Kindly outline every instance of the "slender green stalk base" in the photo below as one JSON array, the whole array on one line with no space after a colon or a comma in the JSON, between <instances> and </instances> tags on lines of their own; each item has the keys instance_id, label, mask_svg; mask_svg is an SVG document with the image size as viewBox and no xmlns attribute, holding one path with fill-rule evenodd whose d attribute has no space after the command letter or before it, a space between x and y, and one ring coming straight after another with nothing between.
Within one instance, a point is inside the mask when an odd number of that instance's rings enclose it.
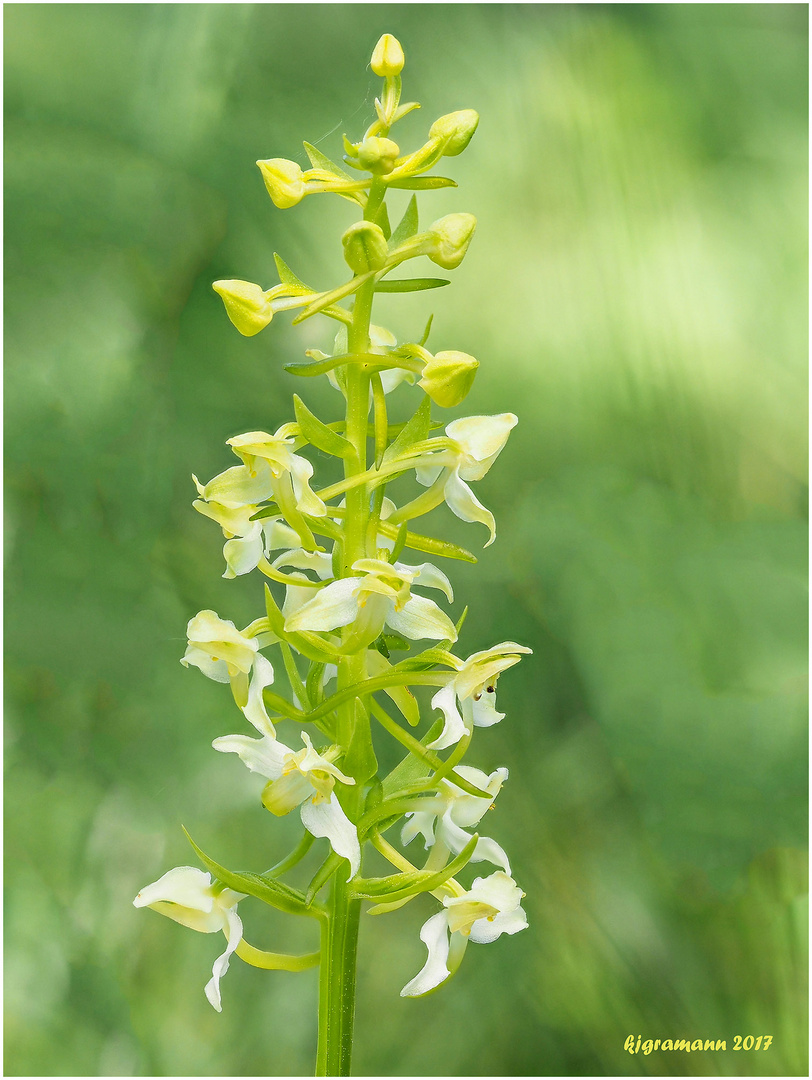
<instances>
[{"instance_id":1,"label":"slender green stalk base","mask_svg":"<svg viewBox=\"0 0 812 1080\"><path fill-rule=\"evenodd\" d=\"M360 909L360 901L350 899L348 887L339 874L334 877L330 905L330 915L324 926L323 937L319 1011L319 1041L316 1076L350 1076L355 1004L356 962Z\"/></svg>"}]
</instances>

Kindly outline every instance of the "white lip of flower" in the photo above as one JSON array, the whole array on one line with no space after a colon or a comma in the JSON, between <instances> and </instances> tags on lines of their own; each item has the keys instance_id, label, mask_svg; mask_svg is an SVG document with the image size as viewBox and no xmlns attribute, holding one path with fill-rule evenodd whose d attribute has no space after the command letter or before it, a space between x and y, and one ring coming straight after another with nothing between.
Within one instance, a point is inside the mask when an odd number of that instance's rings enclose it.
<instances>
[{"instance_id":1,"label":"white lip of flower","mask_svg":"<svg viewBox=\"0 0 812 1080\"><path fill-rule=\"evenodd\" d=\"M491 795L490 800L468 794L451 782L443 779L431 808L408 814L400 837L405 846L422 833L426 849L441 844L455 855L460 854L472 837L463 829L476 825L490 808L509 774L507 768L499 768L489 775L473 767L457 766L458 773L477 787ZM470 861L475 862L487 860L510 874L510 865L506 854L499 844L487 837L480 837Z\"/></svg>"},{"instance_id":2,"label":"white lip of flower","mask_svg":"<svg viewBox=\"0 0 812 1080\"><path fill-rule=\"evenodd\" d=\"M187 625L188 648L180 662L185 666L195 666L215 682L230 683L236 701L251 724L264 735L275 736L275 729L265 708L262 690L273 683L274 675L271 663L259 651L259 643L256 638L249 638L240 633L231 620L222 620L213 610L203 610L192 618Z\"/></svg>"},{"instance_id":3,"label":"white lip of flower","mask_svg":"<svg viewBox=\"0 0 812 1080\"><path fill-rule=\"evenodd\" d=\"M473 654L462 664L453 680L437 692L432 699L431 706L444 712L445 724L440 736L429 745L430 750L444 749L455 744L475 726L487 727L499 722L505 715L495 709L496 685L499 674L518 663L522 654L532 654L532 649L512 642L504 642L489 649ZM462 714L456 705L458 700L462 708Z\"/></svg>"},{"instance_id":4,"label":"white lip of flower","mask_svg":"<svg viewBox=\"0 0 812 1080\"><path fill-rule=\"evenodd\" d=\"M401 996L422 996L440 985L458 968L469 940L479 943L490 943L506 933L512 935L527 927L527 917L520 904L524 894L509 875L500 870L485 878L475 879L470 890L457 896L443 898L444 910L432 916L422 927L420 937L428 949L428 958L423 968L400 992Z\"/></svg>"},{"instance_id":5,"label":"white lip of flower","mask_svg":"<svg viewBox=\"0 0 812 1080\"><path fill-rule=\"evenodd\" d=\"M437 482L442 484L444 500L456 516L467 522L481 522L489 527L490 535L486 547L493 543L496 534L494 517L491 512L478 501L465 481L482 479L488 471L506 444L510 432L519 421L512 412L489 416L471 416L454 421L445 428L446 434L456 445L456 460L453 465L420 467L415 471L418 482L427 487ZM446 451L453 455L455 450Z\"/></svg>"},{"instance_id":6,"label":"white lip of flower","mask_svg":"<svg viewBox=\"0 0 812 1080\"><path fill-rule=\"evenodd\" d=\"M284 506L290 502L290 495L285 485L291 484L296 507L303 513L318 517L326 516L326 505L311 489L309 483L314 471L311 462L290 450L295 440L290 437L281 437L281 429L274 435L260 431L252 431L227 440L227 444L243 462L251 477L260 478L265 469L269 470L269 481L275 498L284 514Z\"/></svg>"},{"instance_id":7,"label":"white lip of flower","mask_svg":"<svg viewBox=\"0 0 812 1080\"><path fill-rule=\"evenodd\" d=\"M135 908L150 907L183 925L204 933L225 932L228 948L214 962L211 979L205 987L205 994L210 1003L218 1012L222 1011L219 982L229 968L229 960L243 936L242 923L236 911L236 904L246 896L226 888L216 889L212 886L211 875L196 868L186 866L172 869L155 882L142 889L133 902Z\"/></svg>"},{"instance_id":8,"label":"white lip of flower","mask_svg":"<svg viewBox=\"0 0 812 1080\"><path fill-rule=\"evenodd\" d=\"M375 559L359 559L351 567L365 576L340 578L320 590L314 598L305 604L286 620L285 630L329 631L358 622L356 628L360 639L368 643L378 637L385 625L412 640L428 639L456 641L457 633L453 623L434 602L424 597L410 594L412 583L442 590L452 603L453 593L447 578L439 569L428 563L412 566Z\"/></svg>"},{"instance_id":9,"label":"white lip of flower","mask_svg":"<svg viewBox=\"0 0 812 1080\"><path fill-rule=\"evenodd\" d=\"M236 753L247 767L269 781L263 794L263 805L277 816L284 816L298 806L304 827L314 836L327 838L335 852L350 861L350 880L356 875L360 866L360 848L356 827L346 816L333 791L336 781L353 786L356 780L342 773L332 762L340 753L339 747L330 747L323 754L316 751L307 733L302 731L303 749L296 752L276 739L267 735L260 739L237 735L228 735L215 739L212 744L217 751Z\"/></svg>"},{"instance_id":10,"label":"white lip of flower","mask_svg":"<svg viewBox=\"0 0 812 1080\"><path fill-rule=\"evenodd\" d=\"M261 469L253 476L245 465L232 467L215 477L206 485L202 485L196 476L192 477L200 497L192 503L196 510L219 524L227 541L223 549L227 567L223 577L230 578L246 574L256 567L263 556L275 549L291 547L300 543L299 535L278 518L250 520L265 500L274 496L270 469Z\"/></svg>"}]
</instances>

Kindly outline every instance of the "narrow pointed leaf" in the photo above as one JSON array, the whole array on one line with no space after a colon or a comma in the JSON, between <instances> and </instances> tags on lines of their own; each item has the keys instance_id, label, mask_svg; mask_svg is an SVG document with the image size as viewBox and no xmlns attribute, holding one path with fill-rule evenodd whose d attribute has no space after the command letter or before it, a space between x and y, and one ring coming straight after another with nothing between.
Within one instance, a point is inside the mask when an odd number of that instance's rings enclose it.
<instances>
[{"instance_id":1,"label":"narrow pointed leaf","mask_svg":"<svg viewBox=\"0 0 812 1080\"><path fill-rule=\"evenodd\" d=\"M392 234L389 245L390 250L393 250L410 238L418 233L418 210L416 196L413 195L400 222Z\"/></svg>"},{"instance_id":2,"label":"narrow pointed leaf","mask_svg":"<svg viewBox=\"0 0 812 1080\"><path fill-rule=\"evenodd\" d=\"M317 168L332 172L338 176L348 180L354 179L351 175L325 155L319 149L304 140L303 145L305 150L313 168Z\"/></svg>"},{"instance_id":3,"label":"narrow pointed leaf","mask_svg":"<svg viewBox=\"0 0 812 1080\"><path fill-rule=\"evenodd\" d=\"M414 278L412 279L384 279L377 283L375 287L376 293L403 293L425 291L442 287L450 284L450 279L428 278Z\"/></svg>"},{"instance_id":4,"label":"narrow pointed leaf","mask_svg":"<svg viewBox=\"0 0 812 1080\"><path fill-rule=\"evenodd\" d=\"M335 457L345 458L353 456L355 452L353 445L346 439L325 425L305 404L298 395L294 394L293 399L296 418L301 433L312 445Z\"/></svg>"},{"instance_id":5,"label":"narrow pointed leaf","mask_svg":"<svg viewBox=\"0 0 812 1080\"><path fill-rule=\"evenodd\" d=\"M433 190L448 187L458 187L457 183L453 180L449 178L438 176L417 176L389 182L388 186L401 189L418 190Z\"/></svg>"},{"instance_id":6,"label":"narrow pointed leaf","mask_svg":"<svg viewBox=\"0 0 812 1080\"><path fill-rule=\"evenodd\" d=\"M405 453L414 444L428 439L430 431L430 419L431 399L426 396L411 418L394 441L389 447L385 455L385 460L391 461Z\"/></svg>"},{"instance_id":7,"label":"narrow pointed leaf","mask_svg":"<svg viewBox=\"0 0 812 1080\"><path fill-rule=\"evenodd\" d=\"M276 266L278 275L281 283L298 287L309 288L306 284L297 277L281 257L278 253L274 253L274 259Z\"/></svg>"}]
</instances>

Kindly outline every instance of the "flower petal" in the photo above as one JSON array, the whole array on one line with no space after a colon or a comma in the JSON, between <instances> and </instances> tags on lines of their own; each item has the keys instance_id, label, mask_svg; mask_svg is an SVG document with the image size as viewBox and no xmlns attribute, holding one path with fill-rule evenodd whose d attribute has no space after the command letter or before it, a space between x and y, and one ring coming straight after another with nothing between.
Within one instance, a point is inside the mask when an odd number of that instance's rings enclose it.
<instances>
[{"instance_id":1,"label":"flower petal","mask_svg":"<svg viewBox=\"0 0 812 1080\"><path fill-rule=\"evenodd\" d=\"M267 736L260 739L235 734L216 738L212 743L213 748L221 752L236 753L251 772L255 772L271 780L277 780L282 774L284 762L293 752L280 742Z\"/></svg>"},{"instance_id":2,"label":"flower petal","mask_svg":"<svg viewBox=\"0 0 812 1080\"><path fill-rule=\"evenodd\" d=\"M489 943L497 939L503 934L513 935L529 926L526 914L522 907L507 912L502 912L490 918L479 919L473 923L470 933L470 940L479 943Z\"/></svg>"},{"instance_id":3,"label":"flower petal","mask_svg":"<svg viewBox=\"0 0 812 1080\"><path fill-rule=\"evenodd\" d=\"M471 474L464 477L466 479L479 479L488 469L504 447L511 431L519 421L513 413L502 414L464 417L452 422L446 426L446 434L458 444L465 455L473 460L470 466ZM479 471L484 464L484 470Z\"/></svg>"},{"instance_id":4,"label":"flower petal","mask_svg":"<svg viewBox=\"0 0 812 1080\"><path fill-rule=\"evenodd\" d=\"M449 949L448 919L446 911L441 911L430 918L421 928L420 937L428 949L428 958L423 968L400 992L400 996L422 996L437 987L451 975L447 964Z\"/></svg>"},{"instance_id":5,"label":"flower petal","mask_svg":"<svg viewBox=\"0 0 812 1080\"><path fill-rule=\"evenodd\" d=\"M187 647L186 652L180 662L186 667L195 665L203 674L217 682L228 683L230 678L227 663L220 659L214 660L209 654L204 652L191 642Z\"/></svg>"},{"instance_id":6,"label":"flower petal","mask_svg":"<svg viewBox=\"0 0 812 1080\"><path fill-rule=\"evenodd\" d=\"M396 611L393 606L386 620L391 629L412 640L419 640L425 638L436 640L448 639L453 642L457 640L457 630L447 615L432 601L424 597L412 595L400 611Z\"/></svg>"},{"instance_id":7,"label":"flower petal","mask_svg":"<svg viewBox=\"0 0 812 1080\"><path fill-rule=\"evenodd\" d=\"M228 580L245 574L256 568L263 553L263 541L261 528L255 531L253 535L229 540L224 545L223 552L227 565L226 571L222 576ZM254 524L259 525L259 521Z\"/></svg>"},{"instance_id":8,"label":"flower petal","mask_svg":"<svg viewBox=\"0 0 812 1080\"><path fill-rule=\"evenodd\" d=\"M449 809L438 824L437 837L442 840L454 855L459 855L471 839L471 835L454 823ZM471 856L470 862L487 861L500 868L510 875L510 865L506 854L497 842L488 837L480 837Z\"/></svg>"},{"instance_id":9,"label":"flower petal","mask_svg":"<svg viewBox=\"0 0 812 1080\"><path fill-rule=\"evenodd\" d=\"M331 794L329 801L319 801L311 800L304 803L301 808L301 819L306 829L316 837L327 837L334 851L339 855L349 860L350 868L349 881L359 872L361 855L356 826L347 818L335 795Z\"/></svg>"},{"instance_id":10,"label":"flower petal","mask_svg":"<svg viewBox=\"0 0 812 1080\"><path fill-rule=\"evenodd\" d=\"M309 485L309 481L313 474L313 466L308 460L296 454L291 454L289 466L298 508L301 512L312 516L321 517L326 515L326 507L324 503L312 490Z\"/></svg>"},{"instance_id":11,"label":"flower petal","mask_svg":"<svg viewBox=\"0 0 812 1080\"><path fill-rule=\"evenodd\" d=\"M431 743L427 745L427 749L445 749L457 743L465 734L467 729L458 709L454 683L451 682L436 693L431 701L431 707L442 710L445 718L444 728L439 737Z\"/></svg>"},{"instance_id":12,"label":"flower petal","mask_svg":"<svg viewBox=\"0 0 812 1080\"><path fill-rule=\"evenodd\" d=\"M137 907L144 907L160 901L166 901L205 913L212 912L214 904L212 890L211 874L189 866L172 868L158 880L142 889L132 903Z\"/></svg>"},{"instance_id":13,"label":"flower petal","mask_svg":"<svg viewBox=\"0 0 812 1080\"><path fill-rule=\"evenodd\" d=\"M450 472L445 484L444 493L445 501L454 514L462 520L468 522L479 522L484 524L489 528L490 538L484 547L490 546L495 539L496 533L495 520L492 513L478 501L469 487L461 478L457 469Z\"/></svg>"},{"instance_id":14,"label":"flower petal","mask_svg":"<svg viewBox=\"0 0 812 1080\"><path fill-rule=\"evenodd\" d=\"M286 618L285 629L290 632L299 630L320 631L332 630L349 624L354 621L358 613L358 595L363 579L352 577L346 577L338 580L319 590L315 596L291 615Z\"/></svg>"},{"instance_id":15,"label":"flower petal","mask_svg":"<svg viewBox=\"0 0 812 1080\"><path fill-rule=\"evenodd\" d=\"M397 570L409 571L414 574L414 582L420 586L437 589L443 592L450 603L453 603L454 597L452 586L447 576L437 567L429 563L424 563L417 566L409 566L399 563L394 563Z\"/></svg>"},{"instance_id":16,"label":"flower petal","mask_svg":"<svg viewBox=\"0 0 812 1080\"><path fill-rule=\"evenodd\" d=\"M242 711L251 724L262 734L275 739L276 732L265 707L262 692L265 687L271 685L274 680L274 672L271 663L265 656L258 652L255 657L252 677L248 695L248 701Z\"/></svg>"},{"instance_id":17,"label":"flower petal","mask_svg":"<svg viewBox=\"0 0 812 1080\"><path fill-rule=\"evenodd\" d=\"M219 983L221 978L228 970L230 957L236 949L243 935L243 926L239 916L233 909L225 912L226 921L227 947L224 953L215 960L212 971L212 979L205 985L205 994L210 1003L218 1012L222 1012Z\"/></svg>"}]
</instances>

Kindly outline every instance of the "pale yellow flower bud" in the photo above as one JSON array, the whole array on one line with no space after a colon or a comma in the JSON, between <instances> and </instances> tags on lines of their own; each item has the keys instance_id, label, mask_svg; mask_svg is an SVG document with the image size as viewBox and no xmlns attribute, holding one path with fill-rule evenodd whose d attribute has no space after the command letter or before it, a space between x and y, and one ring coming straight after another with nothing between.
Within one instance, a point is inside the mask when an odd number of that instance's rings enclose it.
<instances>
[{"instance_id":1,"label":"pale yellow flower bud","mask_svg":"<svg viewBox=\"0 0 812 1080\"><path fill-rule=\"evenodd\" d=\"M462 262L476 227L476 219L473 215L465 213L457 213L444 216L430 226L428 233L431 242L425 253L435 263L445 269L454 269Z\"/></svg>"},{"instance_id":2,"label":"pale yellow flower bud","mask_svg":"<svg viewBox=\"0 0 812 1080\"><path fill-rule=\"evenodd\" d=\"M390 173L393 169L400 152L399 146L393 141L387 138L368 136L360 145L358 149L358 161L362 168L379 175Z\"/></svg>"},{"instance_id":3,"label":"pale yellow flower bud","mask_svg":"<svg viewBox=\"0 0 812 1080\"><path fill-rule=\"evenodd\" d=\"M306 189L302 171L299 165L292 161L285 159L269 159L256 161L261 172L267 190L275 206L282 209L291 207L299 203L306 193Z\"/></svg>"},{"instance_id":4,"label":"pale yellow flower bud","mask_svg":"<svg viewBox=\"0 0 812 1080\"><path fill-rule=\"evenodd\" d=\"M438 353L427 361L423 369L422 377L418 384L437 405L446 408L454 407L462 402L472 387L479 363L473 356L459 351L445 351Z\"/></svg>"},{"instance_id":5,"label":"pale yellow flower bud","mask_svg":"<svg viewBox=\"0 0 812 1080\"><path fill-rule=\"evenodd\" d=\"M466 148L477 128L479 121L479 114L474 110L467 109L455 112L441 117L431 126L429 134L431 139L443 140L448 139L443 151L443 156L457 156Z\"/></svg>"},{"instance_id":6,"label":"pale yellow flower bud","mask_svg":"<svg viewBox=\"0 0 812 1080\"><path fill-rule=\"evenodd\" d=\"M404 66L405 59L402 47L399 42L393 35L386 33L378 41L373 52L371 60L371 68L376 75L383 77L392 77L400 74Z\"/></svg>"},{"instance_id":7,"label":"pale yellow flower bud","mask_svg":"<svg viewBox=\"0 0 812 1080\"><path fill-rule=\"evenodd\" d=\"M259 285L241 280L218 280L211 285L223 300L228 317L242 335L249 337L257 334L271 322L273 314L269 293L262 290Z\"/></svg>"},{"instance_id":8,"label":"pale yellow flower bud","mask_svg":"<svg viewBox=\"0 0 812 1080\"><path fill-rule=\"evenodd\" d=\"M387 244L385 236L378 225L367 221L361 221L352 225L343 235L344 256L346 261L355 274L362 274L379 269L383 266L387 256Z\"/></svg>"}]
</instances>

